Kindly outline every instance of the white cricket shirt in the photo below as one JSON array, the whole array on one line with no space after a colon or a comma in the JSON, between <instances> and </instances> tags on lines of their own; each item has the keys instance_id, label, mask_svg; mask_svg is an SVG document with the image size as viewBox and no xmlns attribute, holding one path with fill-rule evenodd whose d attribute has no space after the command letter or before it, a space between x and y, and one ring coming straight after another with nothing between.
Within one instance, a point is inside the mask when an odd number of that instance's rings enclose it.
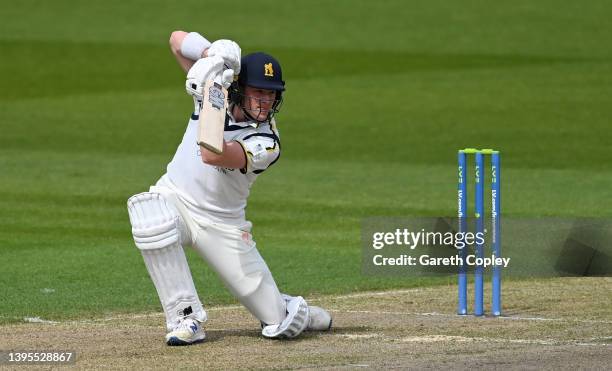
<instances>
[{"instance_id":1,"label":"white cricket shirt","mask_svg":"<svg viewBox=\"0 0 612 371\"><path fill-rule=\"evenodd\" d=\"M251 186L259 174L277 161L280 155L280 144L279 135L274 122L258 124L252 121L236 123L231 116L227 114L224 135L225 141L236 141L240 143L245 151L247 159L247 169L229 169L205 164L202 160L200 154L200 148L197 142L199 123L198 117L194 113L190 119L184 136L173 158L167 167L167 173L162 177L177 194L196 219L203 218L204 220L229 224L247 228L251 225L245 219L245 210Z\"/></svg>"}]
</instances>

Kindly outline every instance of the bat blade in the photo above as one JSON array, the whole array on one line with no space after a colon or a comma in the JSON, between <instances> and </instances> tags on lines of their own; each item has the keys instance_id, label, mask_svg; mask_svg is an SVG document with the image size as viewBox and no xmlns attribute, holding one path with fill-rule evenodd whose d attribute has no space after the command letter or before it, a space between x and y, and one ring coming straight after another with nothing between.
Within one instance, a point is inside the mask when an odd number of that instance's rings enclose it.
<instances>
[{"instance_id":1,"label":"bat blade","mask_svg":"<svg viewBox=\"0 0 612 371\"><path fill-rule=\"evenodd\" d=\"M198 144L203 147L215 153L220 154L223 152L224 135L224 129L225 117L228 104L227 99L227 89L212 80L208 80L205 85L203 91L204 92L202 106L199 119L200 128L199 129Z\"/></svg>"}]
</instances>

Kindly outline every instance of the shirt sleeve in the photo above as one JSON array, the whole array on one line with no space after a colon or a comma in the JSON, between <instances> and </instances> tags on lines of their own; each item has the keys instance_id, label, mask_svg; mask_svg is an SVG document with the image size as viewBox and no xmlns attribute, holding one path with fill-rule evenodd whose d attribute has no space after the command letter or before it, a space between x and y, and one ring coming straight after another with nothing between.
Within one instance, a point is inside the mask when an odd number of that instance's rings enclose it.
<instances>
[{"instance_id":1,"label":"shirt sleeve","mask_svg":"<svg viewBox=\"0 0 612 371\"><path fill-rule=\"evenodd\" d=\"M246 168L241 170L243 173L250 172L257 174L262 172L275 163L280 156L280 142L278 136L273 133L254 133L237 140L242 146L245 152L247 163Z\"/></svg>"}]
</instances>

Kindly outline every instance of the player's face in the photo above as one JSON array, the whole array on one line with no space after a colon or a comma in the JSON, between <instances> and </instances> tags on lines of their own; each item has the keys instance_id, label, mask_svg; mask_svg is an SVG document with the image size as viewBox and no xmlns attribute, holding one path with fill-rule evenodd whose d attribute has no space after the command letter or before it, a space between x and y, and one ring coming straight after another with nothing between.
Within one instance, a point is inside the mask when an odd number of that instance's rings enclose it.
<instances>
[{"instance_id":1,"label":"player's face","mask_svg":"<svg viewBox=\"0 0 612 371\"><path fill-rule=\"evenodd\" d=\"M271 110L276 98L276 92L272 90L263 89L246 86L244 92L244 100L243 105L245 110L254 118L258 121L262 121L266 120L270 111Z\"/></svg>"}]
</instances>

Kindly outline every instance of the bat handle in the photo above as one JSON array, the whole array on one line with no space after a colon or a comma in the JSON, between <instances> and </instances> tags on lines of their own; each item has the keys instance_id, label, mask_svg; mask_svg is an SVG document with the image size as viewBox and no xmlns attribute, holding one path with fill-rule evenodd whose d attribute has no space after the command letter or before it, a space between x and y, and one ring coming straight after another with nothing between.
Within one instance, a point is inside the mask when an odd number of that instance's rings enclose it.
<instances>
[{"instance_id":1,"label":"bat handle","mask_svg":"<svg viewBox=\"0 0 612 371\"><path fill-rule=\"evenodd\" d=\"M202 101L196 97L194 95L193 99L194 105L194 114L199 115L201 111L202 103Z\"/></svg>"}]
</instances>

